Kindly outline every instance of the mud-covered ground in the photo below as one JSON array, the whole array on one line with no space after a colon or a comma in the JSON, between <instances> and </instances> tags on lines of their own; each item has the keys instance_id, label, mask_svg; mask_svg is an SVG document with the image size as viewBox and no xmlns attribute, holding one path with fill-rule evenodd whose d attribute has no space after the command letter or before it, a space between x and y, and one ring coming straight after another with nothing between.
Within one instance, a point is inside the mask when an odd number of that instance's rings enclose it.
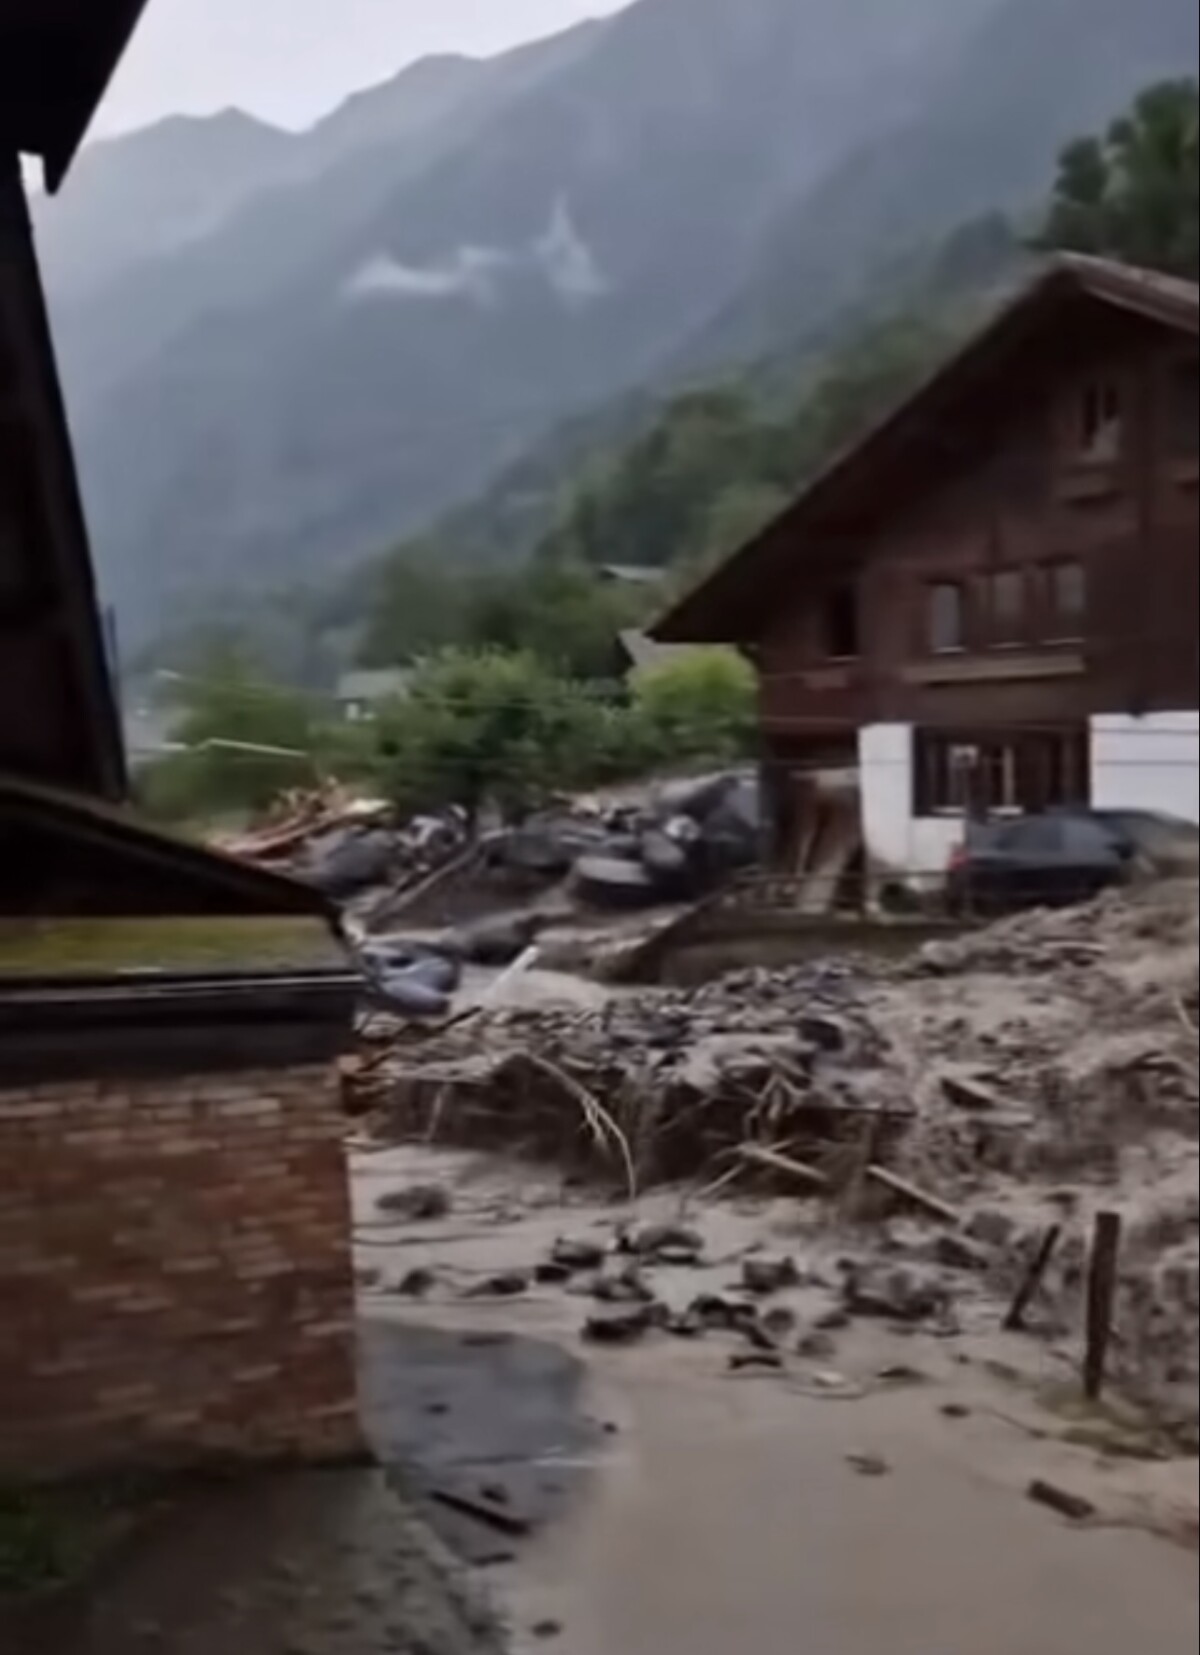
<instances>
[{"instance_id":1,"label":"mud-covered ground","mask_svg":"<svg viewBox=\"0 0 1200 1655\"><path fill-rule=\"evenodd\" d=\"M1177 1457L1140 1414L1113 1401L1094 1411L1080 1404L1076 1341L1001 1334L1002 1302L979 1276L960 1277L950 1323L915 1328L868 1316L840 1323L839 1263L872 1250L873 1237L841 1232L787 1200L689 1200L664 1192L629 1208L606 1204L548 1174L472 1155L407 1148L362 1155L354 1172L368 1349L409 1353L400 1410L383 1368L366 1367L368 1411L381 1435L405 1439L417 1501L447 1541L472 1553L519 1649L550 1646L569 1655L725 1655L748 1645L759 1655L1046 1655L1121 1655L1132 1646L1180 1655L1197 1639L1195 1460ZM740 1297L744 1263L792 1256L801 1280L766 1301L781 1332L782 1367L733 1369L745 1340L725 1331L684 1338L656 1326L628 1346L594 1345L580 1337L596 1306L589 1279L515 1287L566 1237L610 1242L622 1225L682 1224L704 1239L704 1263L644 1266L656 1299L678 1312L706 1293ZM501 1510L531 1532L510 1535L433 1502L447 1487ZM450 1209L434 1221L401 1218L389 1196L412 1188L445 1191ZM1076 1525L1028 1498L1038 1478L1092 1508Z\"/></svg>"}]
</instances>

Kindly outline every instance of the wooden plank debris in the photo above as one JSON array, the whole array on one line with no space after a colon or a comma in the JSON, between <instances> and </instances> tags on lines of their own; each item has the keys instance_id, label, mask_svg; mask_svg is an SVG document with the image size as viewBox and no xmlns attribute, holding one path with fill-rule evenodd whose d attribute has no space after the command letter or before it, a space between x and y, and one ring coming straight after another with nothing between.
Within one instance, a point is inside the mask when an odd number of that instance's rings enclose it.
<instances>
[{"instance_id":1,"label":"wooden plank debris","mask_svg":"<svg viewBox=\"0 0 1200 1655\"><path fill-rule=\"evenodd\" d=\"M1063 1225L1052 1225L1045 1231L1035 1255L1019 1287L1003 1324L1005 1331L1023 1331L1028 1311L1039 1289L1063 1234Z\"/></svg>"},{"instance_id":2,"label":"wooden plank debris","mask_svg":"<svg viewBox=\"0 0 1200 1655\"><path fill-rule=\"evenodd\" d=\"M742 1145L736 1153L744 1162L783 1174L807 1185L814 1190L827 1190L830 1186L830 1181L824 1173L813 1167L772 1149L756 1145Z\"/></svg>"},{"instance_id":3,"label":"wooden plank debris","mask_svg":"<svg viewBox=\"0 0 1200 1655\"><path fill-rule=\"evenodd\" d=\"M872 1181L943 1222L957 1226L961 1219L957 1209L935 1196L880 1166L872 1164L867 1170L866 1176Z\"/></svg>"}]
</instances>

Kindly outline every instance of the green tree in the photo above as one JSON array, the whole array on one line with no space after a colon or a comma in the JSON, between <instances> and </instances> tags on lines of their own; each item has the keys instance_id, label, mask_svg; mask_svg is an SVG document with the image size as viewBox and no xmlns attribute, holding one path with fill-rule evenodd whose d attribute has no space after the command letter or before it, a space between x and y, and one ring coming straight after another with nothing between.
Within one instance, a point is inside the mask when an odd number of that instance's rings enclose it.
<instances>
[{"instance_id":1,"label":"green tree","mask_svg":"<svg viewBox=\"0 0 1200 1655\"><path fill-rule=\"evenodd\" d=\"M688 650L652 666L641 669L633 676L632 713L648 737L646 745L662 759L699 759L724 763L743 757L753 750L757 705L757 680L754 670L742 656L732 649L717 647Z\"/></svg>"},{"instance_id":2,"label":"green tree","mask_svg":"<svg viewBox=\"0 0 1200 1655\"><path fill-rule=\"evenodd\" d=\"M557 675L533 654L492 649L483 651L451 650L429 660L418 672L407 698L382 712L377 731L389 794L406 809L431 808L452 803L460 805L476 823L485 806L495 805L508 817L518 816L557 790L587 783L606 736L602 711L580 686Z\"/></svg>"},{"instance_id":3,"label":"green tree","mask_svg":"<svg viewBox=\"0 0 1200 1655\"><path fill-rule=\"evenodd\" d=\"M737 386L723 386L681 397L667 407L655 425L602 472L588 474L568 498L559 523L538 549L540 559L596 566L612 563L666 568L688 548L701 544L713 505L733 486L786 485L790 471L784 430L759 413L748 396Z\"/></svg>"},{"instance_id":4,"label":"green tree","mask_svg":"<svg viewBox=\"0 0 1200 1655\"><path fill-rule=\"evenodd\" d=\"M318 703L304 694L268 681L247 655L223 646L187 674L161 674L162 693L174 715L171 734L175 750L146 767L139 779L140 798L147 811L164 818L184 821L262 809L287 787L311 785L322 773L322 728Z\"/></svg>"},{"instance_id":5,"label":"green tree","mask_svg":"<svg viewBox=\"0 0 1200 1655\"><path fill-rule=\"evenodd\" d=\"M540 561L501 575L480 578L466 589L464 637L469 648L498 649L534 656L561 676L580 679L609 679L615 671L617 637L621 630L645 621L656 603L653 591L604 582L596 570L574 562Z\"/></svg>"},{"instance_id":6,"label":"green tree","mask_svg":"<svg viewBox=\"0 0 1200 1655\"><path fill-rule=\"evenodd\" d=\"M1195 78L1164 82L1144 90L1127 114L1114 122L1103 137L1081 138L1064 149L1040 244L1057 249L1103 255L1195 280L1198 274L1198 198L1197 139L1200 96Z\"/></svg>"}]
</instances>

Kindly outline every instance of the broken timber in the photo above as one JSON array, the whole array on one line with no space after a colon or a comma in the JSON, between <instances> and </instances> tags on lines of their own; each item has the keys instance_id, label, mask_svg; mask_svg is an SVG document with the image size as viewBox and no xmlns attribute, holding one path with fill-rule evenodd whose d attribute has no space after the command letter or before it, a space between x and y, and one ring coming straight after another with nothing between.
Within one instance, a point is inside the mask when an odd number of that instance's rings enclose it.
<instances>
[{"instance_id":1,"label":"broken timber","mask_svg":"<svg viewBox=\"0 0 1200 1655\"><path fill-rule=\"evenodd\" d=\"M960 1214L954 1207L878 1165L870 1165L866 1172L866 1177L942 1222L957 1226L960 1221Z\"/></svg>"}]
</instances>

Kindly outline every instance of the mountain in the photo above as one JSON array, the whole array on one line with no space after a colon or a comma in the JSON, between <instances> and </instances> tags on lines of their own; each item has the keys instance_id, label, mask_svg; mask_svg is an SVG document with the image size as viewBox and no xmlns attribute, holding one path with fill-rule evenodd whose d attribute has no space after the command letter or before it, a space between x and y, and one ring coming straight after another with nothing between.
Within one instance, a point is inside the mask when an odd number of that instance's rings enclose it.
<instances>
[{"instance_id":1,"label":"mountain","mask_svg":"<svg viewBox=\"0 0 1200 1655\"><path fill-rule=\"evenodd\" d=\"M224 217L282 171L291 147L288 134L234 109L210 118L171 117L150 128L84 149L61 199L52 202L40 197L34 204L34 219L51 288L60 299L83 298L120 276L141 259L168 255L193 245L218 228Z\"/></svg>"},{"instance_id":2,"label":"mountain","mask_svg":"<svg viewBox=\"0 0 1200 1655\"><path fill-rule=\"evenodd\" d=\"M177 127L188 132L190 169L205 181L207 221L189 213L189 191L174 184L177 145L161 144L162 126L88 149L61 199L42 204L35 221L75 416L84 420L132 372L145 364L152 375L158 352L206 315L266 302L377 207L403 181L465 142L506 105L585 50L593 29L587 25L488 62L448 56L422 60L383 85L357 95L305 134L281 134L269 157L242 153L236 168L237 189L225 189L231 118L165 123L168 138ZM178 233L168 242L159 231L165 200Z\"/></svg>"},{"instance_id":3,"label":"mountain","mask_svg":"<svg viewBox=\"0 0 1200 1655\"><path fill-rule=\"evenodd\" d=\"M864 292L893 258L987 209L1022 211L1045 196L1057 152L1074 137L1103 129L1140 89L1158 80L1196 72L1200 41L1196 9L1180 0L1144 0L1135 8L1123 0L1009 0L988 14L944 61L921 110L898 123L883 139L870 138L842 160L814 190L801 190L764 239L752 275L689 345L682 362L690 369L736 363L777 346L802 320L808 329Z\"/></svg>"},{"instance_id":4,"label":"mountain","mask_svg":"<svg viewBox=\"0 0 1200 1655\"><path fill-rule=\"evenodd\" d=\"M944 36L994 0L811 0L642 0L604 24L456 73L400 142L351 141L332 164L258 194L185 255L141 260L79 305L55 300L60 347L102 576L134 639L194 593L290 579L362 557L468 493L562 417L645 377L724 299L780 205L835 164L872 124L906 110ZM333 132L377 131L413 96L414 72L334 119ZM62 292L46 242L52 293Z\"/></svg>"},{"instance_id":5,"label":"mountain","mask_svg":"<svg viewBox=\"0 0 1200 1655\"><path fill-rule=\"evenodd\" d=\"M101 575L131 643L210 598L328 577L429 523L510 467L538 493L553 485L544 463L521 456L579 449L549 436L560 425L655 386L795 346L897 252L960 217L1041 193L1059 140L1113 113L1146 79L1195 67L1196 23L1187 0L905 0L639 0L618 15L488 61L435 58L356 98L308 133L249 140L239 164L222 120L189 126L204 189L180 192L169 236L145 207L170 171L159 129L96 149L76 188L39 211L39 229Z\"/></svg>"}]
</instances>

